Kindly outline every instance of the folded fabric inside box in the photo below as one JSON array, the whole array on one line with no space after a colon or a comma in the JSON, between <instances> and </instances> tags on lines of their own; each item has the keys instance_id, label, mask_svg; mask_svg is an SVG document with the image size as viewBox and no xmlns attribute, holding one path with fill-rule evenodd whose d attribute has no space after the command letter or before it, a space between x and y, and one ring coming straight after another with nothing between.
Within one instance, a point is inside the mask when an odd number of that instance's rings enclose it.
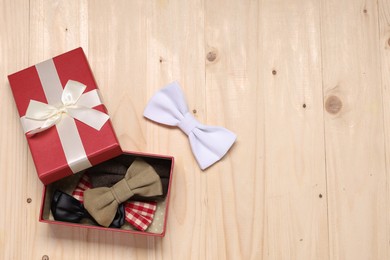
<instances>
[{"instance_id":1,"label":"folded fabric inside box","mask_svg":"<svg viewBox=\"0 0 390 260\"><path fill-rule=\"evenodd\" d=\"M165 221L167 209L167 193L168 195L172 166L172 159L143 156L131 154L123 154L107 161L78 173L58 181L47 186L44 196L45 196L42 212L42 220L46 220L58 222L54 218L50 209L52 196L57 191L61 191L71 196L83 176L88 176L93 188L100 187L111 187L123 178L131 164L138 158L140 158L151 166L160 178L163 189L163 194L160 196L155 196L152 198L145 198L141 196L135 196L131 197L130 201L156 201L156 208L154 212L154 217L151 223L144 232L154 234L163 234L165 227ZM78 225L83 226L97 226L96 222L85 217ZM125 224L118 230L137 230L132 225L125 221ZM115 230L116 228L108 228Z\"/></svg>"}]
</instances>

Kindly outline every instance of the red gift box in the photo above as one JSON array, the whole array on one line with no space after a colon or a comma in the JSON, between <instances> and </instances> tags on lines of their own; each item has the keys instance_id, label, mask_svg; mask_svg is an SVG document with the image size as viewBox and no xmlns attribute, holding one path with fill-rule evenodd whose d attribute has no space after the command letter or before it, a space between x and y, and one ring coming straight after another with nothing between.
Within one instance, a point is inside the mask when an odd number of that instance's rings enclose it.
<instances>
[{"instance_id":1,"label":"red gift box","mask_svg":"<svg viewBox=\"0 0 390 260\"><path fill-rule=\"evenodd\" d=\"M88 125L67 115L62 115L60 122L48 129L31 136L26 132L27 139L36 168L39 177L44 184L48 184L91 166L107 160L122 153L121 149L110 120L106 121L99 131ZM23 123L26 119L26 112L32 100L58 107L61 93L69 80L81 83L86 86L82 96L79 100L89 98L93 94L95 99L86 103L93 103L91 109L107 114L106 108L100 101L96 83L82 48L78 48L8 76L18 111ZM44 122L39 120L29 120L34 124Z\"/></svg>"},{"instance_id":2,"label":"red gift box","mask_svg":"<svg viewBox=\"0 0 390 260\"><path fill-rule=\"evenodd\" d=\"M45 185L44 187L39 220L46 223L131 233L155 236L165 236L174 159L174 157L132 152L122 152L111 123L107 115L107 111L100 99L97 86L82 48L78 48L8 76L13 94L39 178ZM163 162L169 175L168 191L165 198L157 203L157 210L160 215L155 217L159 222L153 220L152 225L144 232L138 231L128 227L120 228L107 228L94 225L69 223L54 220L50 212L50 205L54 188L59 185L67 185L67 180L75 177L83 172L83 170L118 156L140 157L149 162L152 166ZM106 118L99 128L95 124L100 121L93 117L96 113ZM45 120L32 119L29 111L34 111L37 116L45 115ZM54 108L55 113L51 113L48 120L42 107L49 110ZM73 97L79 87L82 89L78 98ZM45 122L52 120L53 126L46 128ZM70 95L75 104L66 105ZM76 117L71 113L75 106L78 110ZM31 109L32 105L38 104L38 110ZM88 115L92 112L92 120ZM68 88L68 84L75 89ZM84 114L87 109L88 114Z\"/></svg>"}]
</instances>

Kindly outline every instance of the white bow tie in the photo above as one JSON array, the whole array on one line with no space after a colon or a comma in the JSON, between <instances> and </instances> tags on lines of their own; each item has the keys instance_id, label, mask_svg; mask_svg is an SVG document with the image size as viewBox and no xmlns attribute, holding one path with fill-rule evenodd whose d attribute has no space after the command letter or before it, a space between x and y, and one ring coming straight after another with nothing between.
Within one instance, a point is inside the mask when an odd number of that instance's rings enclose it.
<instances>
[{"instance_id":1,"label":"white bow tie","mask_svg":"<svg viewBox=\"0 0 390 260\"><path fill-rule=\"evenodd\" d=\"M232 132L222 127L210 126L204 125L197 121L188 110L187 105L179 84L176 81L168 85L156 93L150 100L144 112L144 116L151 120L162 124L179 127L182 131L188 135L191 147L194 155L201 169L204 170L222 158L227 152L236 140L236 135Z\"/></svg>"}]
</instances>

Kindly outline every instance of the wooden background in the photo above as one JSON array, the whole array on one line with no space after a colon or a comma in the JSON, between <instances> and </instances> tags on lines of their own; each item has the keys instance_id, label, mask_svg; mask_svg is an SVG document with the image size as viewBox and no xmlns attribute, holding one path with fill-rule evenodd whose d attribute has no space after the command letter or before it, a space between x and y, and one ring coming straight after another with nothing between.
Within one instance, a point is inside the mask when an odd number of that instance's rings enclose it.
<instances>
[{"instance_id":1,"label":"wooden background","mask_svg":"<svg viewBox=\"0 0 390 260\"><path fill-rule=\"evenodd\" d=\"M390 0L159 0L123 0L119 1L87 0L58 1L46 0L0 0L0 186L0 259L280 259L390 259L390 168ZM79 46L84 48L112 119L123 149L173 155L176 159L167 233L164 239L46 225L37 221L42 187L37 177L20 124L6 75ZM190 109L201 122L213 125L223 125L238 134L238 141L223 160L204 172L199 169L191 153L187 138L180 130L165 128L144 119L142 113L147 101L155 91L175 79L182 84Z\"/></svg>"}]
</instances>

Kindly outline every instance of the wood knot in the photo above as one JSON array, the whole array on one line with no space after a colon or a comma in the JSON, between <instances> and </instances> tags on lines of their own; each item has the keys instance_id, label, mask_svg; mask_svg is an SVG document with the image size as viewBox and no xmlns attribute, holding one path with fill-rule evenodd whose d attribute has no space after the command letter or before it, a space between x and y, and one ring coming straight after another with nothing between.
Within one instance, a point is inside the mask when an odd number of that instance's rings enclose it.
<instances>
[{"instance_id":1,"label":"wood knot","mask_svg":"<svg viewBox=\"0 0 390 260\"><path fill-rule=\"evenodd\" d=\"M42 260L49 260L49 256L45 255L43 255L42 258Z\"/></svg>"},{"instance_id":2,"label":"wood knot","mask_svg":"<svg viewBox=\"0 0 390 260\"><path fill-rule=\"evenodd\" d=\"M32 199L31 198L27 198L27 203L31 203L32 201Z\"/></svg>"},{"instance_id":3,"label":"wood knot","mask_svg":"<svg viewBox=\"0 0 390 260\"><path fill-rule=\"evenodd\" d=\"M208 52L206 57L209 62L211 62L215 61L217 57L217 53L215 51L211 51L209 52Z\"/></svg>"},{"instance_id":4,"label":"wood knot","mask_svg":"<svg viewBox=\"0 0 390 260\"><path fill-rule=\"evenodd\" d=\"M340 111L342 107L342 103L340 99L336 96L332 96L328 97L325 104L325 108L328 113L332 114L336 114Z\"/></svg>"},{"instance_id":5,"label":"wood knot","mask_svg":"<svg viewBox=\"0 0 390 260\"><path fill-rule=\"evenodd\" d=\"M272 74L275 75L277 74L277 72L274 68L274 70L272 70Z\"/></svg>"}]
</instances>

